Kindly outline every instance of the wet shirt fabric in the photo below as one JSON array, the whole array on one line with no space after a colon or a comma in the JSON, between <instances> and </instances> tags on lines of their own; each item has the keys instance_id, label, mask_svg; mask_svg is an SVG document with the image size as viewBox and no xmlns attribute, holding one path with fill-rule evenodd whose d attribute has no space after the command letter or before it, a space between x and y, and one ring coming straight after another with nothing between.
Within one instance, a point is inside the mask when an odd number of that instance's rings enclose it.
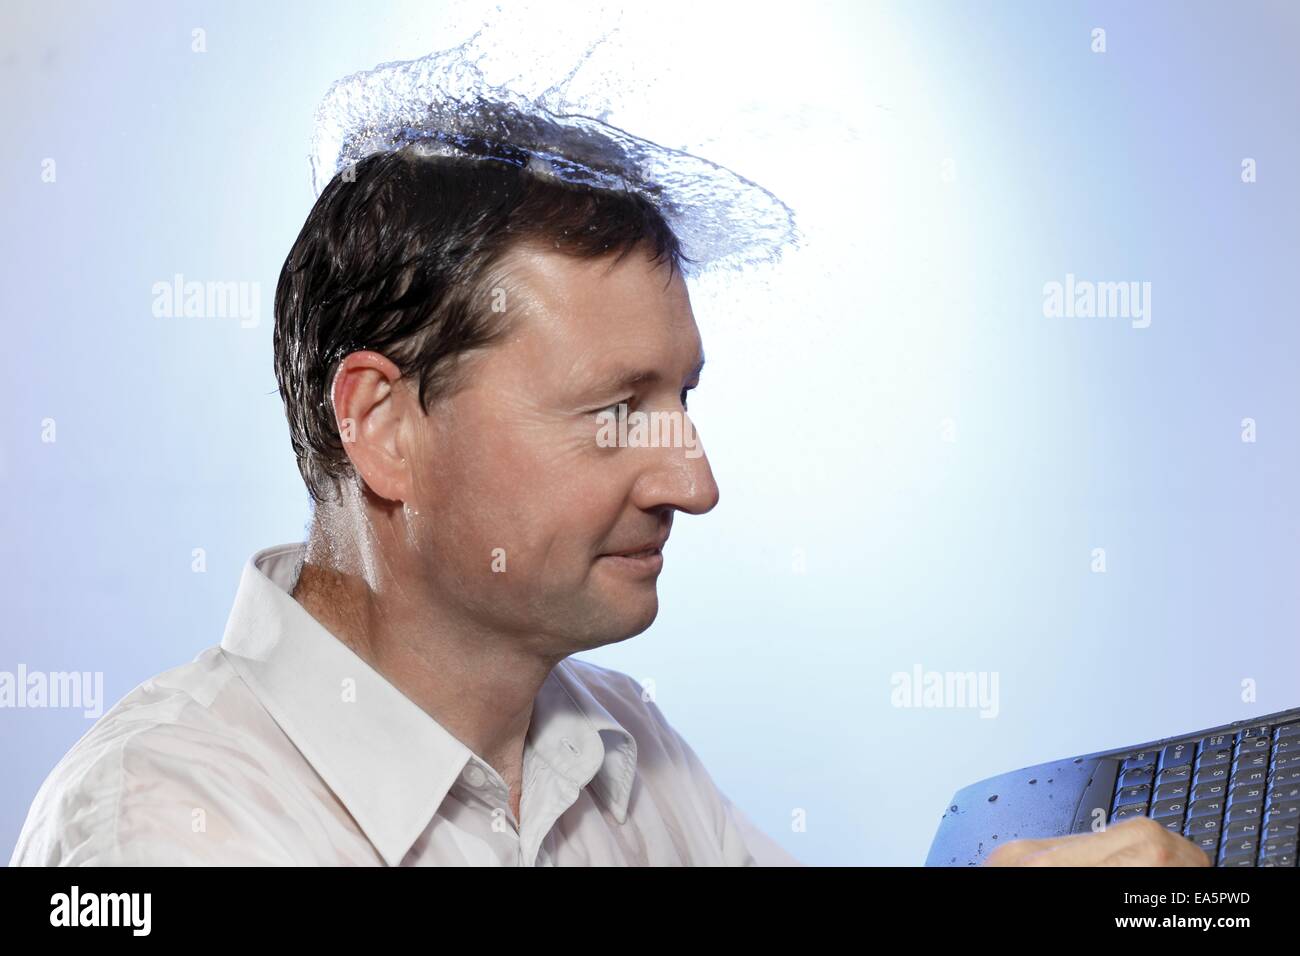
<instances>
[{"instance_id":1,"label":"wet shirt fabric","mask_svg":"<svg viewBox=\"0 0 1300 956\"><path fill-rule=\"evenodd\" d=\"M315 620L292 596L303 545L286 544L256 552L246 565L222 641L190 662L143 682L100 718L55 767L38 792L17 843L10 865L800 865L719 790L697 756L632 677L572 657L557 665L539 690L525 744L519 823L500 775Z\"/></svg>"}]
</instances>

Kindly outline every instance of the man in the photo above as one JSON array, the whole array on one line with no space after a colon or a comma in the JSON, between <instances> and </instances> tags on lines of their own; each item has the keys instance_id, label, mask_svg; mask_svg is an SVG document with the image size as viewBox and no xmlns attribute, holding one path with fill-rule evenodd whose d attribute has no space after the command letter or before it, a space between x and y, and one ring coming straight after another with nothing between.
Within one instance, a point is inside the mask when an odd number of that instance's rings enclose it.
<instances>
[{"instance_id":1,"label":"man","mask_svg":"<svg viewBox=\"0 0 1300 956\"><path fill-rule=\"evenodd\" d=\"M707 458L694 441L635 443L600 441L611 421L658 414L687 427L687 395L698 383L705 355L682 276L678 240L652 204L635 193L598 190L542 179L513 164L436 158L398 150L367 158L323 191L285 263L276 295L275 364L298 464L315 505L308 542L258 551L246 568L222 643L186 665L145 682L105 715L55 769L38 794L14 855L14 863L53 864L695 865L798 864L718 790L695 754L633 678L571 656L642 633L658 614L656 583L675 513L705 514L720 498ZM1155 825L1125 824L1098 836L1010 843L992 863L1208 863L1192 844Z\"/></svg>"}]
</instances>

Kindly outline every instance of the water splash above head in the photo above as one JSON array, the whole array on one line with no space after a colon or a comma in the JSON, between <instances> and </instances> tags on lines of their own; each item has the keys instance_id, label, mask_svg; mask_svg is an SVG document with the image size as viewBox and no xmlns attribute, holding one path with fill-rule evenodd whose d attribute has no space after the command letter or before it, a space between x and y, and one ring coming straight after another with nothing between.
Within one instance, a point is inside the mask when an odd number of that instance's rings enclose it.
<instances>
[{"instance_id":1,"label":"water splash above head","mask_svg":"<svg viewBox=\"0 0 1300 956\"><path fill-rule=\"evenodd\" d=\"M688 276L773 262L802 241L791 209L762 187L728 169L687 152L660 146L608 123L609 109L589 99L574 103L565 98L569 82L601 40L597 40L565 77L530 96L526 80L516 77L508 85L490 83L480 65L485 51L478 46L482 30L459 46L410 61L385 63L334 82L317 110L310 157L313 191L318 196L335 175L368 155L409 147L423 153L516 164L534 174L599 189L636 191L654 204L674 231L685 254L696 262L683 268Z\"/></svg>"}]
</instances>

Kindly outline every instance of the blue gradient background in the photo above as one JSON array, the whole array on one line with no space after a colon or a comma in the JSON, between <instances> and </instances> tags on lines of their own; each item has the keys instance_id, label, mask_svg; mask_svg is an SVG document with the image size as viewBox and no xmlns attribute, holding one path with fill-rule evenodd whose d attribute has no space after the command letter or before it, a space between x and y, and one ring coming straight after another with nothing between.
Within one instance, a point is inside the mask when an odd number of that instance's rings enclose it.
<instances>
[{"instance_id":1,"label":"blue gradient background","mask_svg":"<svg viewBox=\"0 0 1300 956\"><path fill-rule=\"evenodd\" d=\"M920 864L950 794L991 774L1300 705L1297 582L1297 214L1300 210L1300 13L1287 4L843 4L662 4L625 14L613 122L665 145L690 148L763 184L795 209L808 241L775 269L698 282L692 295L710 366L691 405L721 488L721 505L705 517L678 516L661 583L661 616L647 633L586 656L655 684L656 699L729 796L808 864ZM454 45L489 17L515 42L542 48L591 18L564 5L566 21L519 26L516 5L361 4L44 3L6 4L0 46L3 332L0 354L0 546L3 556L0 670L103 671L107 707L141 681L219 641L243 563L257 548L301 538L308 513L272 376L271 304L279 268L312 202L305 156L314 106L335 77ZM92 723L75 710L0 710L0 859L7 859L39 782ZM260 282L260 321L153 318L151 286L180 272L188 278ZM1087 280L1152 282L1152 321L1043 317L1042 285L1070 273ZM1000 713L891 707L891 673L923 669L998 673ZM1107 29L1107 53L1090 52L1091 28ZM1242 158L1257 159L1258 183L1240 182ZM208 53L190 52L192 28L206 29ZM1258 421L1258 442L1240 441L1242 418ZM42 159L57 160L57 183L41 183ZM42 419L57 420L57 443L41 443ZM1107 573L1090 572L1094 547L1106 548ZM207 573L190 571L195 547L207 549ZM1242 701L1244 679L1257 681L1257 700Z\"/></svg>"}]
</instances>

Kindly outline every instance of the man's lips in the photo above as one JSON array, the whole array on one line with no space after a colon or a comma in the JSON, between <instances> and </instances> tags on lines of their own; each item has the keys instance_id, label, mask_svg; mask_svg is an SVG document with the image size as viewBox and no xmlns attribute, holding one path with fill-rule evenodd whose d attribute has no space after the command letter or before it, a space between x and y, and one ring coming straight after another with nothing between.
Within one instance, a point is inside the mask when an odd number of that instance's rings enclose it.
<instances>
[{"instance_id":1,"label":"man's lips","mask_svg":"<svg viewBox=\"0 0 1300 956\"><path fill-rule=\"evenodd\" d=\"M638 558L649 557L661 552L668 537L663 538L641 544L626 550L605 553L600 556Z\"/></svg>"},{"instance_id":2,"label":"man's lips","mask_svg":"<svg viewBox=\"0 0 1300 956\"><path fill-rule=\"evenodd\" d=\"M643 558L652 556L661 553L660 549L652 546L647 548L632 552L623 552L607 554L601 556L608 557Z\"/></svg>"},{"instance_id":3,"label":"man's lips","mask_svg":"<svg viewBox=\"0 0 1300 956\"><path fill-rule=\"evenodd\" d=\"M607 566L613 567L639 576L655 574L663 567L663 553L658 547L650 547L636 551L601 555L598 560L607 562Z\"/></svg>"},{"instance_id":4,"label":"man's lips","mask_svg":"<svg viewBox=\"0 0 1300 956\"><path fill-rule=\"evenodd\" d=\"M663 566L662 548L666 543L669 534L664 533L654 539L642 542L626 549L600 555L600 560L604 560L608 565L639 576L644 575L656 574Z\"/></svg>"}]
</instances>

